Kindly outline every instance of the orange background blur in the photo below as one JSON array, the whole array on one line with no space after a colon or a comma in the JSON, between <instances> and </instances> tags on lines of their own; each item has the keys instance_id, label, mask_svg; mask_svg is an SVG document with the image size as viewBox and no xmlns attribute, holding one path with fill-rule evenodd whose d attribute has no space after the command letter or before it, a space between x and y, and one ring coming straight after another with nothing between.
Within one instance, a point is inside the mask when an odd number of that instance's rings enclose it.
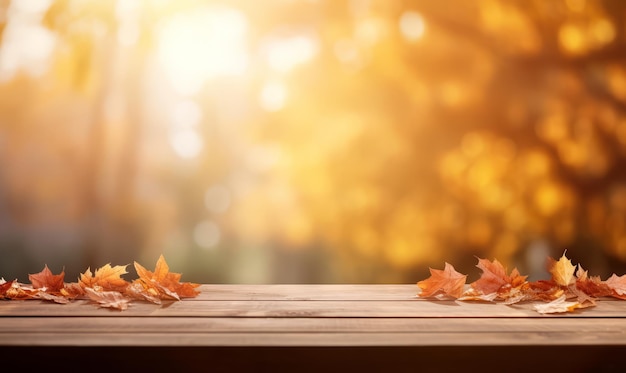
<instances>
[{"instance_id":1,"label":"orange background blur","mask_svg":"<svg viewBox=\"0 0 626 373\"><path fill-rule=\"evenodd\" d=\"M151 1L3 0L0 9L0 277L25 281L46 265L72 282L81 272L107 264L124 265L137 261L150 269L162 253L173 271L182 273L184 281L213 283L411 283L427 277L429 267L442 268L446 260L473 279L477 257L495 259L534 278L542 276L545 257L566 255L591 273L605 277L626 272L626 1L545 0L409 1L391 0Z\"/></svg>"}]
</instances>

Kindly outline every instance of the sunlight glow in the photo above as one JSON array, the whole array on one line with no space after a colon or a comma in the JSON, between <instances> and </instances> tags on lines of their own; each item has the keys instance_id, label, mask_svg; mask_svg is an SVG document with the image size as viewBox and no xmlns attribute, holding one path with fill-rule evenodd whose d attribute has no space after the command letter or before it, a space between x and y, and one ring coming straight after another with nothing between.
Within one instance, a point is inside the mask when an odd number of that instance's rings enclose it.
<instances>
[{"instance_id":1,"label":"sunlight glow","mask_svg":"<svg viewBox=\"0 0 626 373\"><path fill-rule=\"evenodd\" d=\"M198 125L201 121L202 113L201 109L198 104L193 101L189 100L186 100L176 103L170 112L170 119L172 127L194 127Z\"/></svg>"},{"instance_id":2,"label":"sunlight glow","mask_svg":"<svg viewBox=\"0 0 626 373\"><path fill-rule=\"evenodd\" d=\"M303 34L296 34L284 37L275 37L270 39L265 46L265 51L268 63L271 69L277 72L285 73L291 71L297 66L305 63L311 60L317 55L319 47L317 39L313 35Z\"/></svg>"},{"instance_id":3,"label":"sunlight glow","mask_svg":"<svg viewBox=\"0 0 626 373\"><path fill-rule=\"evenodd\" d=\"M405 11L401 16L399 22L399 27L402 34L407 40L411 41L415 41L420 39L424 35L425 29L425 25L423 17L418 13L414 11Z\"/></svg>"},{"instance_id":4,"label":"sunlight glow","mask_svg":"<svg viewBox=\"0 0 626 373\"><path fill-rule=\"evenodd\" d=\"M139 0L118 0L116 4L116 17L119 23L119 27L117 33L117 37L119 44L126 47L130 47L134 45L138 42L141 30L138 20L140 16L141 8L141 4Z\"/></svg>"},{"instance_id":5,"label":"sunlight glow","mask_svg":"<svg viewBox=\"0 0 626 373\"><path fill-rule=\"evenodd\" d=\"M193 12L181 13L171 18L160 30L158 51L160 60L170 78L175 90L179 93L185 95L192 95L198 93L208 79L220 76L236 76L244 74L248 67L248 56L246 39L248 23L242 12L228 8L220 8L204 7Z\"/></svg>"},{"instance_id":6,"label":"sunlight glow","mask_svg":"<svg viewBox=\"0 0 626 373\"><path fill-rule=\"evenodd\" d=\"M189 159L197 157L204 146L204 142L202 136L197 130L202 118L202 112L197 103L191 100L183 100L174 104L169 113L169 123L170 130L169 139L172 147L178 156L185 159Z\"/></svg>"},{"instance_id":7,"label":"sunlight glow","mask_svg":"<svg viewBox=\"0 0 626 373\"><path fill-rule=\"evenodd\" d=\"M334 51L337 58L341 63L350 66L354 67L358 67L363 63L362 58L357 44L351 39L341 39L334 43Z\"/></svg>"},{"instance_id":8,"label":"sunlight glow","mask_svg":"<svg viewBox=\"0 0 626 373\"><path fill-rule=\"evenodd\" d=\"M263 109L270 112L278 111L284 107L287 96L287 91L285 86L282 82L273 81L272 82L266 83L263 87L260 94L260 104Z\"/></svg>"},{"instance_id":9,"label":"sunlight glow","mask_svg":"<svg viewBox=\"0 0 626 373\"><path fill-rule=\"evenodd\" d=\"M143 259L165 253L187 274L203 281L332 282L364 282L403 283L445 261L473 260L472 252L528 268L523 252L543 242L549 250L575 246L580 254L611 253L595 263L613 269L612 258L619 258L626 270L626 70L624 61L626 0L576 0L536 1L482 0L450 3L425 1L319 0L224 1L220 0L0 0L0 246L17 260L0 260L0 271L32 265L32 259L70 258L77 264L106 259L124 263L132 253Z\"/></svg>"},{"instance_id":10,"label":"sunlight glow","mask_svg":"<svg viewBox=\"0 0 626 373\"><path fill-rule=\"evenodd\" d=\"M21 69L33 76L37 76L43 74L49 65L50 57L54 51L56 40L55 34L40 24L43 15L50 5L52 1L44 0L31 0L27 1L12 2L7 12L7 22L2 35L2 44L0 48L0 80L9 80Z\"/></svg>"},{"instance_id":11,"label":"sunlight glow","mask_svg":"<svg viewBox=\"0 0 626 373\"><path fill-rule=\"evenodd\" d=\"M189 159L197 157L203 149L204 145L202 138L194 128L180 128L172 131L170 135L170 143L177 155L178 155L182 158Z\"/></svg>"}]
</instances>

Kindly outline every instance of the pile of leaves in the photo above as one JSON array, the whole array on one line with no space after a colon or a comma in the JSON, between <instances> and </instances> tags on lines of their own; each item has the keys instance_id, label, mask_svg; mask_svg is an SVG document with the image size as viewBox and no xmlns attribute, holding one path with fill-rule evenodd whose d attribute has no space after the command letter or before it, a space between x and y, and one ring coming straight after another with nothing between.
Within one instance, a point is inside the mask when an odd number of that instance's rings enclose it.
<instances>
[{"instance_id":1,"label":"pile of leaves","mask_svg":"<svg viewBox=\"0 0 626 373\"><path fill-rule=\"evenodd\" d=\"M551 276L549 280L527 281L527 276L522 276L516 268L509 273L499 261L479 258L476 266L483 271L480 278L466 286L467 275L457 272L453 266L446 262L443 270L439 270L430 268L431 277L416 283L420 290L418 296L424 298L447 299L454 299L462 301L477 301L498 302L510 305L522 302L541 302L533 306L534 310L542 314L570 312L579 309L596 306L598 300L604 297L626 300L626 275L618 276L614 274L604 281L598 276L591 276L580 265L574 266L564 253L558 261L548 256L547 269Z\"/></svg>"},{"instance_id":2,"label":"pile of leaves","mask_svg":"<svg viewBox=\"0 0 626 373\"><path fill-rule=\"evenodd\" d=\"M81 274L77 282L65 282L65 273L53 274L46 264L41 272L29 275L30 284L19 283L17 280L9 281L0 278L0 299L15 299L19 300L36 299L52 301L58 303L65 304L77 299L89 299L99 306L121 310L127 309L129 304L132 300L147 301L156 304L161 304L163 300L179 301L183 298L196 297L199 293L199 284L187 282L181 282L181 274L171 272L162 254L157 261L154 272L150 271L134 261L134 267L139 277L131 282L122 278L128 265L119 265L113 266L109 264L97 269L92 273L90 268Z\"/></svg>"}]
</instances>

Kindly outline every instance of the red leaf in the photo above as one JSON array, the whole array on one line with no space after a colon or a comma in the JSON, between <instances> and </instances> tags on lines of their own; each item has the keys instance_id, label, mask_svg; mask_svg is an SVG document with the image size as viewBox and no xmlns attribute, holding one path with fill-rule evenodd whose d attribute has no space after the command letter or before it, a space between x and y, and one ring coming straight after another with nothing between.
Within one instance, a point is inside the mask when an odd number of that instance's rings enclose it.
<instances>
[{"instance_id":1,"label":"red leaf","mask_svg":"<svg viewBox=\"0 0 626 373\"><path fill-rule=\"evenodd\" d=\"M46 291L51 293L58 292L64 287L64 278L65 274L63 270L59 275L54 275L46 265L45 265L44 269L40 272L36 274L29 274L29 278L34 288L39 289L46 288Z\"/></svg>"},{"instance_id":2,"label":"red leaf","mask_svg":"<svg viewBox=\"0 0 626 373\"><path fill-rule=\"evenodd\" d=\"M8 290L10 289L14 281L14 280L8 282L3 279L5 278L1 278L0 281L0 299L4 298L7 291Z\"/></svg>"}]
</instances>

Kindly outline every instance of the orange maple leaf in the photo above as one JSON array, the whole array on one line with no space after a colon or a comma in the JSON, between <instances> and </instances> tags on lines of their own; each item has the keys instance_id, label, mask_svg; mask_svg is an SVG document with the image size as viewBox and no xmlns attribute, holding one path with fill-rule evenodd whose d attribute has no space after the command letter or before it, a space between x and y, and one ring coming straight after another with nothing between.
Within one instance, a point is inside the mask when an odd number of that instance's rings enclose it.
<instances>
[{"instance_id":1,"label":"orange maple leaf","mask_svg":"<svg viewBox=\"0 0 626 373\"><path fill-rule=\"evenodd\" d=\"M489 260L478 258L478 262L477 267L483 271L481 277L470 285L473 291L488 296L483 298L495 300L497 298L504 301L508 304L513 304L525 300L529 298L527 282L526 280L527 276L521 276L517 268L513 268L510 275L507 275L507 270L499 261L495 259L491 262Z\"/></svg>"},{"instance_id":2,"label":"orange maple leaf","mask_svg":"<svg viewBox=\"0 0 626 373\"><path fill-rule=\"evenodd\" d=\"M567 286L571 285L575 283L574 273L577 267L572 264L571 260L566 257L565 252L561 258L557 261L550 257L548 259L548 270L552 276L552 280L557 284L561 286Z\"/></svg>"},{"instance_id":3,"label":"orange maple leaf","mask_svg":"<svg viewBox=\"0 0 626 373\"><path fill-rule=\"evenodd\" d=\"M507 288L514 288L523 284L526 280L526 276L521 276L516 267L508 276L506 270L502 264L496 259L491 262L486 259L477 258L478 262L477 267L482 270L482 274L480 278L472 283L471 286L476 290L485 294L488 294L497 292L507 284Z\"/></svg>"},{"instance_id":4,"label":"orange maple leaf","mask_svg":"<svg viewBox=\"0 0 626 373\"><path fill-rule=\"evenodd\" d=\"M54 275L46 265L41 272L34 274L30 274L28 275L32 285L36 289L41 289L45 288L47 292L53 293L58 292L64 287L64 278L65 274L63 270L59 275Z\"/></svg>"},{"instance_id":5,"label":"orange maple leaf","mask_svg":"<svg viewBox=\"0 0 626 373\"><path fill-rule=\"evenodd\" d=\"M447 295L458 299L463 293L467 276L456 271L452 265L446 262L445 265L444 270L440 270L429 268L431 275L428 279L420 281L416 284L421 290L419 297L430 297L441 294Z\"/></svg>"},{"instance_id":6,"label":"orange maple leaf","mask_svg":"<svg viewBox=\"0 0 626 373\"><path fill-rule=\"evenodd\" d=\"M527 278L529 277L525 275L521 275L518 269L514 268L509 276L508 282L513 288L519 287L527 283Z\"/></svg>"},{"instance_id":7,"label":"orange maple leaf","mask_svg":"<svg viewBox=\"0 0 626 373\"><path fill-rule=\"evenodd\" d=\"M105 291L114 291L123 292L130 283L120 277L128 272L126 270L127 265L121 266L119 265L112 267L109 263L95 270L95 274L92 275L90 268L80 275L79 284L84 288L95 288L99 287Z\"/></svg>"},{"instance_id":8,"label":"orange maple leaf","mask_svg":"<svg viewBox=\"0 0 626 373\"><path fill-rule=\"evenodd\" d=\"M164 298L173 298L178 300L184 297L195 297L200 293L197 289L200 284L185 282L181 283L181 274L170 272L169 268L162 254L157 261L154 272L149 271L138 263L133 262L139 278L133 282L139 282L148 291L157 296Z\"/></svg>"},{"instance_id":9,"label":"orange maple leaf","mask_svg":"<svg viewBox=\"0 0 626 373\"><path fill-rule=\"evenodd\" d=\"M505 269L500 262L495 258L492 263L486 259L478 258L478 264L475 266L482 270L481 277L476 281L470 284L476 290L485 294L495 293L504 285L508 283L508 277Z\"/></svg>"}]
</instances>

